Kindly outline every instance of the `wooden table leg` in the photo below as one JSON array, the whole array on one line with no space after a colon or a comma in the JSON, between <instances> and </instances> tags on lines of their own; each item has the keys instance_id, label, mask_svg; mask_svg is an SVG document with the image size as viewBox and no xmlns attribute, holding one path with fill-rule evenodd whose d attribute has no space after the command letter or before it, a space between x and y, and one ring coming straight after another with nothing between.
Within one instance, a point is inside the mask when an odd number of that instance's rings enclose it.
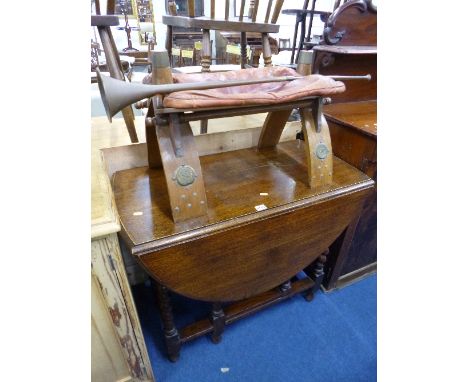
<instances>
[{"instance_id":1,"label":"wooden table leg","mask_svg":"<svg viewBox=\"0 0 468 382\"><path fill-rule=\"evenodd\" d=\"M174 362L178 360L180 355L180 351L181 343L179 334L174 322L171 303L170 298L167 292L167 288L156 282L157 299L163 325L166 347L170 361Z\"/></svg>"},{"instance_id":2,"label":"wooden table leg","mask_svg":"<svg viewBox=\"0 0 468 382\"><path fill-rule=\"evenodd\" d=\"M321 285L325 275L324 271L324 267L327 259L327 255L329 254L329 249L326 249L319 257L316 262L308 267L304 270L306 274L314 280L314 285L311 289L307 291L305 297L307 301L311 301L313 299L315 292L319 289Z\"/></svg>"},{"instance_id":3,"label":"wooden table leg","mask_svg":"<svg viewBox=\"0 0 468 382\"><path fill-rule=\"evenodd\" d=\"M279 288L282 293L286 293L290 290L292 286L291 284L291 280L289 280L279 286Z\"/></svg>"},{"instance_id":4,"label":"wooden table leg","mask_svg":"<svg viewBox=\"0 0 468 382\"><path fill-rule=\"evenodd\" d=\"M216 344L220 343L222 338L222 333L224 332L225 324L225 314L220 303L213 303L210 320L213 326L213 331L211 337L212 342Z\"/></svg>"}]
</instances>

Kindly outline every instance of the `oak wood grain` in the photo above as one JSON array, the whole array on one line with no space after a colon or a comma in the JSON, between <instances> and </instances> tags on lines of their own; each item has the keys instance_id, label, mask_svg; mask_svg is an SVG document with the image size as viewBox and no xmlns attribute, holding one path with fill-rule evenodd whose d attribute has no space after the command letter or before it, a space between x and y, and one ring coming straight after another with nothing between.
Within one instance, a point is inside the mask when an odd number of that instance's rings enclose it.
<instances>
[{"instance_id":1,"label":"oak wood grain","mask_svg":"<svg viewBox=\"0 0 468 382\"><path fill-rule=\"evenodd\" d=\"M180 294L206 301L235 301L268 290L283 282L308 265L326 249L359 211L363 198L374 183L363 174L335 157L333 182L329 185L310 188L307 177L307 165L303 143L299 141L279 143L276 149L248 149L200 157L205 183L208 208L208 223L193 221L177 225L172 221L163 172L143 167L117 172L113 180L116 201L121 219L125 241L147 271L159 282ZM258 213L254 207L263 204L268 208Z\"/></svg>"},{"instance_id":2,"label":"oak wood grain","mask_svg":"<svg viewBox=\"0 0 468 382\"><path fill-rule=\"evenodd\" d=\"M311 189L317 184L327 184L333 181L333 156L332 147L328 125L321 115L318 117L323 119L321 123L321 128L318 132L311 109L303 108L300 112L302 124L302 131L304 136L305 142L306 157L308 165L308 178ZM318 144L326 145L329 154L323 159L318 158L315 151Z\"/></svg>"},{"instance_id":3,"label":"oak wood grain","mask_svg":"<svg viewBox=\"0 0 468 382\"><path fill-rule=\"evenodd\" d=\"M371 137L377 137L377 100L371 100L369 101L356 102L336 103L323 106L323 112L328 121L330 121L344 125L361 132Z\"/></svg>"}]
</instances>

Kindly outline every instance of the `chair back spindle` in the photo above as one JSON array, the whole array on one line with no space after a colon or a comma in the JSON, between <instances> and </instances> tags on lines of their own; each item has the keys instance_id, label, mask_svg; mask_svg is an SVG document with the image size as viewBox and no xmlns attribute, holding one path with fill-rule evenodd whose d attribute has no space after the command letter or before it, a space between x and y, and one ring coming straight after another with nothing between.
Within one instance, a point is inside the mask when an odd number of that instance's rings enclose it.
<instances>
[{"instance_id":1,"label":"chair back spindle","mask_svg":"<svg viewBox=\"0 0 468 382\"><path fill-rule=\"evenodd\" d=\"M229 18L229 14L230 2L229 0L225 0L225 20L227 21Z\"/></svg>"},{"instance_id":2,"label":"chair back spindle","mask_svg":"<svg viewBox=\"0 0 468 382\"><path fill-rule=\"evenodd\" d=\"M256 22L257 13L259 4L259 0L254 0L253 8L252 13L251 20L253 23Z\"/></svg>"},{"instance_id":3,"label":"chair back spindle","mask_svg":"<svg viewBox=\"0 0 468 382\"><path fill-rule=\"evenodd\" d=\"M277 0L275 6L271 19L271 24L276 24L282 8L284 0Z\"/></svg>"},{"instance_id":4,"label":"chair back spindle","mask_svg":"<svg viewBox=\"0 0 468 382\"><path fill-rule=\"evenodd\" d=\"M272 5L273 0L268 0L267 8L265 16L264 23L268 23L269 18L270 16Z\"/></svg>"},{"instance_id":5,"label":"chair back spindle","mask_svg":"<svg viewBox=\"0 0 468 382\"><path fill-rule=\"evenodd\" d=\"M192 18L195 17L195 0L188 0L188 16Z\"/></svg>"},{"instance_id":6,"label":"chair back spindle","mask_svg":"<svg viewBox=\"0 0 468 382\"><path fill-rule=\"evenodd\" d=\"M241 0L240 11L239 17L239 21L243 21L245 6L245 4L246 0Z\"/></svg>"},{"instance_id":7,"label":"chair back spindle","mask_svg":"<svg viewBox=\"0 0 468 382\"><path fill-rule=\"evenodd\" d=\"M169 14L172 16L177 16L177 7L175 1L169 1L168 5L169 9Z\"/></svg>"}]
</instances>

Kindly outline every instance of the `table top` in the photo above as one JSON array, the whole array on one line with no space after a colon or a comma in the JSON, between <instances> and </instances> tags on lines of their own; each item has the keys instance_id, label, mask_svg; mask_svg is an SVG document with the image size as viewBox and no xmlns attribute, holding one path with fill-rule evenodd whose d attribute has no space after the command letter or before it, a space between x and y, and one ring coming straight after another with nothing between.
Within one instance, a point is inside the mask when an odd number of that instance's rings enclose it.
<instances>
[{"instance_id":1,"label":"table top","mask_svg":"<svg viewBox=\"0 0 468 382\"><path fill-rule=\"evenodd\" d=\"M116 172L113 179L113 188L124 232L134 253L149 246L163 246L175 242L216 230L216 225L225 229L230 225L239 225L242 218L247 221L259 219L261 215L255 207L263 204L269 208L261 213L273 213L280 208L287 208L295 203L312 203L322 195L339 192L351 184L359 187L370 180L367 176L338 158L334 158L334 172L332 184L311 189L308 184L307 164L303 142L294 140L280 143L277 148L265 149L259 153L256 148L245 149L204 156L200 157L207 196L209 222L202 223L195 220L186 223L174 223L171 216L169 201L165 185L165 179L163 171L159 169L152 170L147 167L140 167Z\"/></svg>"},{"instance_id":2,"label":"table top","mask_svg":"<svg viewBox=\"0 0 468 382\"><path fill-rule=\"evenodd\" d=\"M368 195L375 182L352 166L335 157L333 163L333 178L331 184L309 187L304 142L297 140L281 142L277 147L259 150L254 147L208 155L200 157L206 193L208 218L193 219L175 224L172 219L163 169L151 169L138 163L116 172L113 181L113 187L122 225L122 236L130 253L134 255L152 277L172 291L194 299L206 301L236 301L267 291L292 277L318 257L333 241L359 212L364 198Z\"/></svg>"},{"instance_id":3,"label":"table top","mask_svg":"<svg viewBox=\"0 0 468 382\"><path fill-rule=\"evenodd\" d=\"M131 143L123 118L113 118L113 122L109 123L106 116L101 117L95 117L91 119L91 238L95 239L116 232L120 232L120 228L119 218L115 207L113 193L110 184L109 176L107 172L101 156L101 149L113 147L130 145ZM265 117L265 113L245 116L220 119L213 120L209 122L209 133L251 128L261 126ZM144 116L135 116L135 126L140 142L146 142L145 137ZM200 127L199 122L190 122L195 135L199 134Z\"/></svg>"}]
</instances>

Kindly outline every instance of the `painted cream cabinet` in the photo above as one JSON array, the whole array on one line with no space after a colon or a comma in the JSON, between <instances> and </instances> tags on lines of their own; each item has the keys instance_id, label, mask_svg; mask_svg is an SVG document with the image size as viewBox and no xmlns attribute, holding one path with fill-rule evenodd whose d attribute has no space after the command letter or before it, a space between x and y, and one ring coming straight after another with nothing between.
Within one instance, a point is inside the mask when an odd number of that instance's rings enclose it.
<instances>
[{"instance_id":1,"label":"painted cream cabinet","mask_svg":"<svg viewBox=\"0 0 468 382\"><path fill-rule=\"evenodd\" d=\"M140 324L131 291L118 242L117 233L120 229L118 218L115 208L109 180L101 158L100 148L130 143L128 137L124 134L114 134L121 129L115 130L107 123L100 127L93 118L92 125L92 171L91 252L91 318L92 336L91 340L92 370L92 382L154 381L154 379Z\"/></svg>"}]
</instances>

